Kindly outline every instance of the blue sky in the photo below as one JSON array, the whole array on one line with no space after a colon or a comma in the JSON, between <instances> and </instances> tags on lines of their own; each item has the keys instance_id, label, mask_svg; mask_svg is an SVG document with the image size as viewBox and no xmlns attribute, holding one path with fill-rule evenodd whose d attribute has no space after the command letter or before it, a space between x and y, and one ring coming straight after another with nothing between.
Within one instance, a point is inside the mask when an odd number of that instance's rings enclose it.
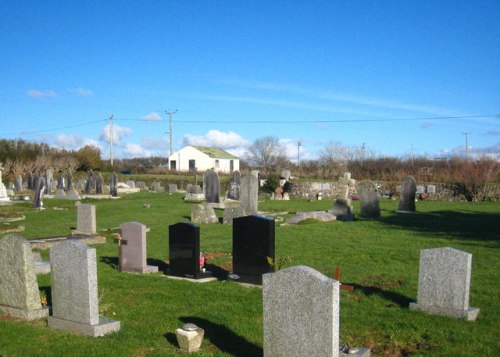
<instances>
[{"instance_id":1,"label":"blue sky","mask_svg":"<svg viewBox=\"0 0 500 357\"><path fill-rule=\"evenodd\" d=\"M301 159L315 159L328 142L340 142L346 146L365 146L379 155L403 156L412 154L439 157L455 154L464 155L466 132L471 155L487 154L500 159L500 1L96 1L0 1L0 92L1 138L20 138L72 149L91 144L101 147L103 158L109 158L109 116L113 113L115 157L167 156L169 147L167 111L179 110L173 117L174 151L188 144L222 147L240 156L255 139L270 135L278 137L287 148L291 159L296 160L297 142L301 142Z\"/></svg>"}]
</instances>

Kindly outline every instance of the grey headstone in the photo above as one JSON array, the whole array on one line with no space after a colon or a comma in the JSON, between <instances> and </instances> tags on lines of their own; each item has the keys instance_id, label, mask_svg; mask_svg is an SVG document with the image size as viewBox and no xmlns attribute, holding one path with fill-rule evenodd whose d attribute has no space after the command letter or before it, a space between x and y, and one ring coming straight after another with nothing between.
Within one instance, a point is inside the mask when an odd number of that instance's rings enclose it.
<instances>
[{"instance_id":1,"label":"grey headstone","mask_svg":"<svg viewBox=\"0 0 500 357\"><path fill-rule=\"evenodd\" d=\"M136 183L136 187L142 189L146 189L147 187L145 182L143 181L139 181Z\"/></svg>"},{"instance_id":2,"label":"grey headstone","mask_svg":"<svg viewBox=\"0 0 500 357\"><path fill-rule=\"evenodd\" d=\"M85 179L81 178L76 182L75 187L75 189L79 192L81 192L85 190L86 184L87 181Z\"/></svg>"},{"instance_id":3,"label":"grey headstone","mask_svg":"<svg viewBox=\"0 0 500 357\"><path fill-rule=\"evenodd\" d=\"M324 222L334 221L338 218L332 213L323 211L311 211L307 212L297 212L297 214L287 219L286 222L290 224L297 224L305 220L309 219L313 219L318 220Z\"/></svg>"},{"instance_id":4,"label":"grey headstone","mask_svg":"<svg viewBox=\"0 0 500 357\"><path fill-rule=\"evenodd\" d=\"M416 209L415 204L416 182L412 176L407 176L402 183L400 197L399 206L398 211L405 212L415 212Z\"/></svg>"},{"instance_id":5,"label":"grey headstone","mask_svg":"<svg viewBox=\"0 0 500 357\"><path fill-rule=\"evenodd\" d=\"M57 199L67 199L67 195L63 188L58 188L55 193L54 198Z\"/></svg>"},{"instance_id":6,"label":"grey headstone","mask_svg":"<svg viewBox=\"0 0 500 357\"><path fill-rule=\"evenodd\" d=\"M49 327L66 330L74 333L96 337L120 330L120 322L99 317L99 307L97 278L96 249L87 247L80 241L63 241L53 245L50 256L52 275L52 316L47 317Z\"/></svg>"},{"instance_id":7,"label":"grey headstone","mask_svg":"<svg viewBox=\"0 0 500 357\"><path fill-rule=\"evenodd\" d=\"M126 181L126 184L131 188L135 188L136 186L134 181L133 180L130 180Z\"/></svg>"},{"instance_id":8,"label":"grey headstone","mask_svg":"<svg viewBox=\"0 0 500 357\"><path fill-rule=\"evenodd\" d=\"M72 188L74 188L73 183L73 177L72 173L68 170L66 177L66 190L68 191Z\"/></svg>"},{"instance_id":9,"label":"grey headstone","mask_svg":"<svg viewBox=\"0 0 500 357\"><path fill-rule=\"evenodd\" d=\"M117 197L118 195L118 191L117 187L118 183L118 178L116 173L114 172L112 172L110 176L110 195L113 197Z\"/></svg>"},{"instance_id":10,"label":"grey headstone","mask_svg":"<svg viewBox=\"0 0 500 357\"><path fill-rule=\"evenodd\" d=\"M193 204L191 214L191 222L193 223L202 224L200 223L208 224L219 223L218 219L213 208L210 204Z\"/></svg>"},{"instance_id":11,"label":"grey headstone","mask_svg":"<svg viewBox=\"0 0 500 357\"><path fill-rule=\"evenodd\" d=\"M467 320L476 320L480 309L469 307L469 299L471 275L472 258L472 254L448 247L445 248L423 249L420 254L419 277L417 302L409 305L411 309L423 311L433 314L442 315L460 318L467 318Z\"/></svg>"},{"instance_id":12,"label":"grey headstone","mask_svg":"<svg viewBox=\"0 0 500 357\"><path fill-rule=\"evenodd\" d=\"M43 177L39 177L36 181L35 192L33 198L33 207L36 208L43 208L43 197L45 189L45 180Z\"/></svg>"},{"instance_id":13,"label":"grey headstone","mask_svg":"<svg viewBox=\"0 0 500 357\"><path fill-rule=\"evenodd\" d=\"M203 189L205 196L206 201L209 203L220 203L220 182L219 175L212 169L209 170L205 171L204 176L203 185Z\"/></svg>"},{"instance_id":14,"label":"grey headstone","mask_svg":"<svg viewBox=\"0 0 500 357\"><path fill-rule=\"evenodd\" d=\"M79 233L91 235L96 234L96 214L95 205L91 204L80 204L77 208L77 230Z\"/></svg>"},{"instance_id":15,"label":"grey headstone","mask_svg":"<svg viewBox=\"0 0 500 357\"><path fill-rule=\"evenodd\" d=\"M48 308L43 308L41 304L39 291L30 243L22 237L15 234L9 234L0 240L0 309L12 316L25 320L33 320L47 317L49 313Z\"/></svg>"},{"instance_id":16,"label":"grey headstone","mask_svg":"<svg viewBox=\"0 0 500 357\"><path fill-rule=\"evenodd\" d=\"M427 193L431 194L435 194L436 192L436 186L434 185L428 185L427 188Z\"/></svg>"},{"instance_id":17,"label":"grey headstone","mask_svg":"<svg viewBox=\"0 0 500 357\"><path fill-rule=\"evenodd\" d=\"M420 194L425 193L425 186L421 185L417 185L419 186L416 186L416 194Z\"/></svg>"},{"instance_id":18,"label":"grey headstone","mask_svg":"<svg viewBox=\"0 0 500 357\"><path fill-rule=\"evenodd\" d=\"M89 169L91 170L88 170L88 175L84 190L85 194L91 194L94 189L95 189L95 182L93 170Z\"/></svg>"},{"instance_id":19,"label":"grey headstone","mask_svg":"<svg viewBox=\"0 0 500 357\"><path fill-rule=\"evenodd\" d=\"M284 179L288 181L290 178L291 174L290 170L282 170L280 176L284 178Z\"/></svg>"},{"instance_id":20,"label":"grey headstone","mask_svg":"<svg viewBox=\"0 0 500 357\"><path fill-rule=\"evenodd\" d=\"M228 199L237 200L241 199L240 198L241 180L241 176L240 172L237 170L233 172L232 177L232 178L229 184L229 188L227 196Z\"/></svg>"},{"instance_id":21,"label":"grey headstone","mask_svg":"<svg viewBox=\"0 0 500 357\"><path fill-rule=\"evenodd\" d=\"M57 182L57 189L63 189L64 191L65 187L65 179L63 175L62 175L58 177Z\"/></svg>"},{"instance_id":22,"label":"grey headstone","mask_svg":"<svg viewBox=\"0 0 500 357\"><path fill-rule=\"evenodd\" d=\"M223 214L223 223L226 224L231 224L233 223L233 219L236 218L244 216L245 214L239 203L235 202L236 203L230 203L226 202Z\"/></svg>"},{"instance_id":23,"label":"grey headstone","mask_svg":"<svg viewBox=\"0 0 500 357\"><path fill-rule=\"evenodd\" d=\"M258 210L258 179L253 175L246 175L241 178L240 202L240 206L243 210L246 215L250 215L257 214Z\"/></svg>"},{"instance_id":24,"label":"grey headstone","mask_svg":"<svg viewBox=\"0 0 500 357\"><path fill-rule=\"evenodd\" d=\"M103 189L104 191L103 185L104 187L104 181L101 173L99 172L95 180L95 186L96 194L103 194Z\"/></svg>"},{"instance_id":25,"label":"grey headstone","mask_svg":"<svg viewBox=\"0 0 500 357\"><path fill-rule=\"evenodd\" d=\"M81 198L79 194L76 190L77 189L73 188L74 187L70 188L66 194L66 199L73 200L80 200Z\"/></svg>"},{"instance_id":26,"label":"grey headstone","mask_svg":"<svg viewBox=\"0 0 500 357\"><path fill-rule=\"evenodd\" d=\"M170 193L174 193L178 191L178 189L177 184L168 184L168 192Z\"/></svg>"},{"instance_id":27,"label":"grey headstone","mask_svg":"<svg viewBox=\"0 0 500 357\"><path fill-rule=\"evenodd\" d=\"M351 204L351 200L349 199L336 199L331 211L337 218L337 220L342 221L352 221L354 218L353 208Z\"/></svg>"},{"instance_id":28,"label":"grey headstone","mask_svg":"<svg viewBox=\"0 0 500 357\"><path fill-rule=\"evenodd\" d=\"M16 177L15 187L15 191L22 191L23 189L23 182L21 174Z\"/></svg>"},{"instance_id":29,"label":"grey headstone","mask_svg":"<svg viewBox=\"0 0 500 357\"><path fill-rule=\"evenodd\" d=\"M263 311L264 357L278 356L297 357L311 356L332 357L339 357L339 282L329 278L309 267L303 266L294 266L277 272L263 275Z\"/></svg>"},{"instance_id":30,"label":"grey headstone","mask_svg":"<svg viewBox=\"0 0 500 357\"><path fill-rule=\"evenodd\" d=\"M165 189L161 186L161 182L155 182L157 181L153 182L152 187L152 191L157 192L163 192L164 190Z\"/></svg>"},{"instance_id":31,"label":"grey headstone","mask_svg":"<svg viewBox=\"0 0 500 357\"><path fill-rule=\"evenodd\" d=\"M146 235L147 229L145 225L138 222L128 222L120 225L121 238L119 250L119 270L123 271L139 273L149 273L158 272L158 267L156 266L147 265L147 248Z\"/></svg>"},{"instance_id":32,"label":"grey headstone","mask_svg":"<svg viewBox=\"0 0 500 357\"><path fill-rule=\"evenodd\" d=\"M358 187L360 202L360 216L370 218L380 218L380 207L376 185L371 181L358 181Z\"/></svg>"},{"instance_id":33,"label":"grey headstone","mask_svg":"<svg viewBox=\"0 0 500 357\"><path fill-rule=\"evenodd\" d=\"M49 195L52 195L52 186L54 178L53 174L53 170L52 168L48 168L45 172L45 180L46 184L45 189L45 193Z\"/></svg>"}]
</instances>

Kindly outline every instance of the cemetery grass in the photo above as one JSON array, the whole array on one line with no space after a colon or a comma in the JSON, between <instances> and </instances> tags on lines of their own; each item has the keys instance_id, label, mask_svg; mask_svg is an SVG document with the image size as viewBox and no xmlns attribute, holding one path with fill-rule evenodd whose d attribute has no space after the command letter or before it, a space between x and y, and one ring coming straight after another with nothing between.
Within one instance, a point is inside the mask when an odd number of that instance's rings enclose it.
<instances>
[{"instance_id":1,"label":"cemetery grass","mask_svg":"<svg viewBox=\"0 0 500 357\"><path fill-rule=\"evenodd\" d=\"M331 209L332 201L327 200L311 202L299 199L288 201L271 201L260 197L259 208L262 212L276 212L276 261L284 266L307 265L331 277L336 266L341 268L341 282L355 286L354 292L341 291L340 317L342 342L371 349L374 356L495 356L500 350L498 336L500 321L500 289L497 278L500 264L498 224L500 217L500 203L417 202L417 214L396 215L397 201L381 200L382 215L378 220L358 218L353 222L321 222L309 221L296 225L280 225L280 220L300 211ZM98 338L83 337L48 328L45 321L25 322L0 314L0 356L182 356L175 339L175 330L187 322L193 322L206 330L201 350L195 356L262 356L262 289L244 287L222 278L203 284L167 279L163 273L141 275L117 272L118 248L113 242L112 235L120 224L129 221L138 221L148 226L148 263L166 270L168 257L168 225L189 220L192 204L184 202L182 194L157 194L142 192L113 200L84 200L96 205L97 227L100 234L107 237L107 244L96 245L100 306L104 316L121 321L121 332ZM416 300L420 249L448 246L474 254L469 306L481 308L479 319L474 322L430 315L408 310L409 303ZM29 203L0 207L2 213L25 215L25 220L10 223L26 227L22 235L29 239L67 235L76 225L76 206L70 201L45 199L45 210L35 212ZM201 249L208 258L208 265L217 273L231 270L232 225L200 225ZM50 274L38 276L40 289L46 293L50 301ZM354 201L355 213L359 214L359 205ZM42 256L48 260L48 251L42 251ZM222 210L215 211L222 217Z\"/></svg>"}]
</instances>

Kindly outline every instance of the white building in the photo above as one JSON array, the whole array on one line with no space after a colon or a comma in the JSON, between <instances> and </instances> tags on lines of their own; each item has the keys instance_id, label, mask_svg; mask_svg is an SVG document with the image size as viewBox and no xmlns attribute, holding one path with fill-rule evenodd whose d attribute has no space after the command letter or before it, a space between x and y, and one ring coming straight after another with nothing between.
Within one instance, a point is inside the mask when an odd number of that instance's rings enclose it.
<instances>
[{"instance_id":1,"label":"white building","mask_svg":"<svg viewBox=\"0 0 500 357\"><path fill-rule=\"evenodd\" d=\"M187 146L169 156L169 169L177 171L194 171L192 170L204 171L213 168L215 171L223 173L230 173L236 170L239 170L239 159L235 156L221 149L217 148L197 146Z\"/></svg>"}]
</instances>

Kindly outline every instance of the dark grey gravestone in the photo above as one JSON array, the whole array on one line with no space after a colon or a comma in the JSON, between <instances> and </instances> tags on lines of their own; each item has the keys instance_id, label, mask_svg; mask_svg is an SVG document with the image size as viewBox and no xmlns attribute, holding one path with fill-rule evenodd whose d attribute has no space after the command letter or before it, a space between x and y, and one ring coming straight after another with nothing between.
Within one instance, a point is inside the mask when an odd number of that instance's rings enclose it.
<instances>
[{"instance_id":1,"label":"dark grey gravestone","mask_svg":"<svg viewBox=\"0 0 500 357\"><path fill-rule=\"evenodd\" d=\"M351 199L346 199L340 198L335 200L335 202L331 212L335 215L337 220L342 221L352 221L354 218L353 208L351 204Z\"/></svg>"},{"instance_id":2,"label":"dark grey gravestone","mask_svg":"<svg viewBox=\"0 0 500 357\"><path fill-rule=\"evenodd\" d=\"M206 202L211 203L220 203L220 180L218 174L212 169L209 170L205 171L204 176L203 185L203 189L205 196Z\"/></svg>"},{"instance_id":3,"label":"dark grey gravestone","mask_svg":"<svg viewBox=\"0 0 500 357\"><path fill-rule=\"evenodd\" d=\"M73 189L73 177L72 173L68 170L68 172L66 176L66 190L69 191L72 187Z\"/></svg>"},{"instance_id":4,"label":"dark grey gravestone","mask_svg":"<svg viewBox=\"0 0 500 357\"><path fill-rule=\"evenodd\" d=\"M112 320L99 316L99 306L98 291L96 250L85 245L80 241L68 240L53 244L50 254L52 286L52 316L48 316L48 327L60 329L73 333L96 337L119 331L121 322Z\"/></svg>"},{"instance_id":5,"label":"dark grey gravestone","mask_svg":"<svg viewBox=\"0 0 500 357\"><path fill-rule=\"evenodd\" d=\"M23 189L23 182L21 174L16 177L15 186L15 190L18 191L22 191Z\"/></svg>"},{"instance_id":6,"label":"dark grey gravestone","mask_svg":"<svg viewBox=\"0 0 500 357\"><path fill-rule=\"evenodd\" d=\"M240 207L242 208L246 215L250 215L257 214L258 210L258 189L259 189L257 176L252 175L246 175L241 178L240 201Z\"/></svg>"},{"instance_id":7,"label":"dark grey gravestone","mask_svg":"<svg viewBox=\"0 0 500 357\"><path fill-rule=\"evenodd\" d=\"M113 172L110 176L110 195L113 197L117 197L118 195L118 190L117 188L118 180L117 176L115 172Z\"/></svg>"},{"instance_id":8,"label":"dark grey gravestone","mask_svg":"<svg viewBox=\"0 0 500 357\"><path fill-rule=\"evenodd\" d=\"M39 177L39 178L36 182L35 193L33 197L33 207L39 209L43 208L43 196L45 189L45 181L43 177Z\"/></svg>"},{"instance_id":9,"label":"dark grey gravestone","mask_svg":"<svg viewBox=\"0 0 500 357\"><path fill-rule=\"evenodd\" d=\"M98 173L96 178L95 181L95 186L96 194L103 194L103 189L104 181L101 173Z\"/></svg>"},{"instance_id":10,"label":"dark grey gravestone","mask_svg":"<svg viewBox=\"0 0 500 357\"><path fill-rule=\"evenodd\" d=\"M33 176L31 172L29 174L28 172L28 177L27 181L28 181L27 185L27 189L29 190L33 190L34 189L33 182Z\"/></svg>"},{"instance_id":11,"label":"dark grey gravestone","mask_svg":"<svg viewBox=\"0 0 500 357\"><path fill-rule=\"evenodd\" d=\"M25 320L32 320L46 318L49 313L49 309L41 306L39 291L30 243L22 237L15 234L9 234L0 240L0 309L12 316Z\"/></svg>"},{"instance_id":12,"label":"dark grey gravestone","mask_svg":"<svg viewBox=\"0 0 500 357\"><path fill-rule=\"evenodd\" d=\"M362 181L357 184L359 193L360 203L360 216L370 218L380 218L380 207L376 185L372 181L366 180L368 181Z\"/></svg>"},{"instance_id":13,"label":"dark grey gravestone","mask_svg":"<svg viewBox=\"0 0 500 357\"><path fill-rule=\"evenodd\" d=\"M37 189L39 181L40 181L41 175L39 170L36 170L34 175L33 178L33 190L35 191Z\"/></svg>"},{"instance_id":14,"label":"dark grey gravestone","mask_svg":"<svg viewBox=\"0 0 500 357\"><path fill-rule=\"evenodd\" d=\"M147 265L147 247L146 236L147 228L144 224L137 222L128 222L120 225L120 237L121 235L119 251L119 270L122 271L140 273L145 274L158 272L158 266Z\"/></svg>"},{"instance_id":15,"label":"dark grey gravestone","mask_svg":"<svg viewBox=\"0 0 500 357\"><path fill-rule=\"evenodd\" d=\"M88 171L88 177L85 185L85 189L84 190L85 194L91 194L93 190L95 187L95 183L94 174L92 169L91 169L89 170Z\"/></svg>"},{"instance_id":16,"label":"dark grey gravestone","mask_svg":"<svg viewBox=\"0 0 500 357\"><path fill-rule=\"evenodd\" d=\"M230 182L227 197L229 199L235 200L239 200L240 198L241 179L241 175L239 171L237 170L233 172L232 178Z\"/></svg>"},{"instance_id":17,"label":"dark grey gravestone","mask_svg":"<svg viewBox=\"0 0 500 357\"><path fill-rule=\"evenodd\" d=\"M65 186L65 180L63 175L62 175L58 177L57 182L57 189L61 189L64 190Z\"/></svg>"},{"instance_id":18,"label":"dark grey gravestone","mask_svg":"<svg viewBox=\"0 0 500 357\"><path fill-rule=\"evenodd\" d=\"M52 195L53 176L53 169L49 168L48 168L45 173L45 178L46 184L45 189L45 193L49 195Z\"/></svg>"},{"instance_id":19,"label":"dark grey gravestone","mask_svg":"<svg viewBox=\"0 0 500 357\"><path fill-rule=\"evenodd\" d=\"M182 222L175 224L169 226L169 274L175 276L199 279L206 276L200 271L200 232L199 227L191 223Z\"/></svg>"},{"instance_id":20,"label":"dark grey gravestone","mask_svg":"<svg viewBox=\"0 0 500 357\"><path fill-rule=\"evenodd\" d=\"M416 182L413 176L407 176L402 183L400 196L399 209L395 212L415 212L416 209L415 204L416 186Z\"/></svg>"},{"instance_id":21,"label":"dark grey gravestone","mask_svg":"<svg viewBox=\"0 0 500 357\"><path fill-rule=\"evenodd\" d=\"M262 285L262 274L268 273L273 271L273 267L268 263L268 258L274 261L275 257L275 220L255 215L251 216L241 217L233 219L233 272L240 277L237 281L254 284Z\"/></svg>"}]
</instances>

